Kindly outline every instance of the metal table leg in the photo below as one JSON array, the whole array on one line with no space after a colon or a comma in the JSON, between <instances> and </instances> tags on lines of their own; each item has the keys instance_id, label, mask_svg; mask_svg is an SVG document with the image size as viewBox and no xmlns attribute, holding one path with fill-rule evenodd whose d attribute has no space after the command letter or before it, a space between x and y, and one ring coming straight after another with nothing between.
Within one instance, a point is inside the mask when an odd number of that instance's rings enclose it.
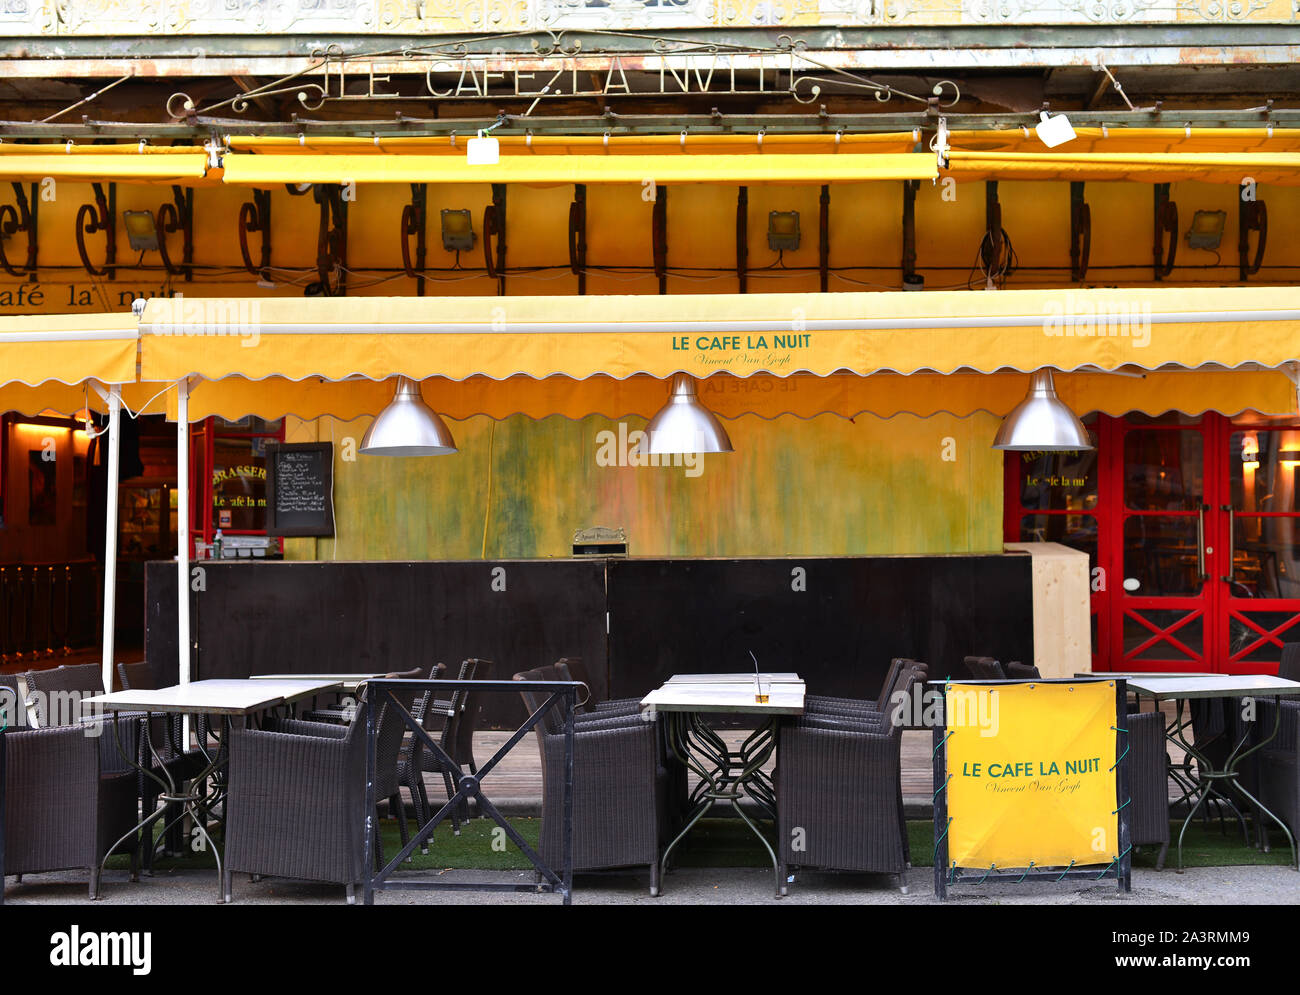
<instances>
[{"instance_id":1,"label":"metal table leg","mask_svg":"<svg viewBox=\"0 0 1300 995\"><path fill-rule=\"evenodd\" d=\"M1244 838L1249 846L1249 834L1246 829L1244 817L1220 787L1232 787L1244 797L1260 812L1281 827L1287 838L1291 851L1293 869L1300 871L1300 865L1295 837L1283 821L1244 787L1239 778L1239 765L1248 757L1267 746L1279 733L1281 717L1280 699L1275 697L1275 720L1273 729L1267 737L1249 749L1242 751L1247 738L1244 734L1230 754L1222 769L1216 769L1207 757L1196 749L1183 733L1190 725L1190 720L1183 720L1185 701L1180 698L1176 704L1176 719L1167 730L1167 736L1197 761L1198 774L1196 778L1195 803L1190 807L1181 827L1178 838L1178 873L1184 870L1182 847L1186 829L1201 807L1212 798L1229 807L1241 822Z\"/></svg>"},{"instance_id":2,"label":"metal table leg","mask_svg":"<svg viewBox=\"0 0 1300 995\"><path fill-rule=\"evenodd\" d=\"M751 734L735 755L698 712L663 712L669 749L675 757L697 775L699 782L689 798L693 804L685 825L665 849L661 861L661 879L666 872L672 852L708 811L718 804L728 804L762 843L772 863L776 881L775 893L778 898L786 893L786 885L781 879L779 861L772 845L751 817L743 811L739 801L748 794L768 818L775 822L775 795L770 779L761 769L776 747L775 719L769 719Z\"/></svg>"}]
</instances>

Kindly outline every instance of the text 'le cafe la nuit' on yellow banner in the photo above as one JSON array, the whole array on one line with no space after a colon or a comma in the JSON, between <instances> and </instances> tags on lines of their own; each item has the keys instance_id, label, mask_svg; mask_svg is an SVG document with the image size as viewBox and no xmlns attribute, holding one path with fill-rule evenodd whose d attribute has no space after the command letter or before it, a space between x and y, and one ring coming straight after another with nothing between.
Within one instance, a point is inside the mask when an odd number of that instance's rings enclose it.
<instances>
[{"instance_id":1,"label":"text 'le cafe la nuit' on yellow banner","mask_svg":"<svg viewBox=\"0 0 1300 995\"><path fill-rule=\"evenodd\" d=\"M956 684L946 689L948 861L960 868L1009 868L1108 865L1118 856L1116 692L1112 681L1072 683Z\"/></svg>"}]
</instances>

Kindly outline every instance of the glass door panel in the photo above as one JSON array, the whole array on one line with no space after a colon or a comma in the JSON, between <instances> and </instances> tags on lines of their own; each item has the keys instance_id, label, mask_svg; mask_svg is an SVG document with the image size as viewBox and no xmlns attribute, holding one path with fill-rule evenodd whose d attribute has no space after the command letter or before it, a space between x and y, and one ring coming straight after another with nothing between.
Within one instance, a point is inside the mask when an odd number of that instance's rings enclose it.
<instances>
[{"instance_id":1,"label":"glass door panel","mask_svg":"<svg viewBox=\"0 0 1300 995\"><path fill-rule=\"evenodd\" d=\"M1122 423L1122 496L1119 534L1122 587L1112 598L1118 616L1112 658L1114 669L1141 671L1193 671L1209 669L1210 586L1206 566L1206 427L1183 416L1155 419L1139 415Z\"/></svg>"},{"instance_id":2,"label":"glass door panel","mask_svg":"<svg viewBox=\"0 0 1300 995\"><path fill-rule=\"evenodd\" d=\"M1297 495L1296 469L1300 464L1300 429L1279 427L1240 428L1232 426L1226 442L1228 503L1221 506L1223 533L1228 544L1230 566L1223 578L1227 637L1227 670L1234 672L1273 672L1284 643L1300 640L1300 518L1300 500Z\"/></svg>"}]
</instances>

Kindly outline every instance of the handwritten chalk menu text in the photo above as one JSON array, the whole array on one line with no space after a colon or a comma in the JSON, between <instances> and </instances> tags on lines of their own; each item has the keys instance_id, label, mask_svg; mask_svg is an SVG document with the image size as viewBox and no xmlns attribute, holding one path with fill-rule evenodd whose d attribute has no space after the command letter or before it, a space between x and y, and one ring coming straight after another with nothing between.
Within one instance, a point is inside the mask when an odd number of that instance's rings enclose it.
<instances>
[{"instance_id":1,"label":"handwritten chalk menu text","mask_svg":"<svg viewBox=\"0 0 1300 995\"><path fill-rule=\"evenodd\" d=\"M331 443L267 443L267 534L274 536L305 537L332 537L334 533L332 498L332 478L333 448Z\"/></svg>"}]
</instances>

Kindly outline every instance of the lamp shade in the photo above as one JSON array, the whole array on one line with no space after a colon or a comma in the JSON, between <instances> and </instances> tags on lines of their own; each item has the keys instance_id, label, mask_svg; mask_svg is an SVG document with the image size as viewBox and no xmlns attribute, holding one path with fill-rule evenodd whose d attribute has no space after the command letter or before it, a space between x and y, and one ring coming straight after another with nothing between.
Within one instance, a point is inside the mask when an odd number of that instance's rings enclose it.
<instances>
[{"instance_id":1,"label":"lamp shade","mask_svg":"<svg viewBox=\"0 0 1300 995\"><path fill-rule=\"evenodd\" d=\"M398 376L394 398L372 422L361 443L360 452L365 454L403 457L450 454L458 451L450 432L441 418L424 402L418 384L404 376Z\"/></svg>"},{"instance_id":2,"label":"lamp shade","mask_svg":"<svg viewBox=\"0 0 1300 995\"><path fill-rule=\"evenodd\" d=\"M995 449L1015 451L1076 451L1094 449L1086 428L1073 413L1057 396L1051 370L1039 370L1032 375L1029 392L1025 399L1006 416L998 430L993 445Z\"/></svg>"},{"instance_id":3,"label":"lamp shade","mask_svg":"<svg viewBox=\"0 0 1300 995\"><path fill-rule=\"evenodd\" d=\"M668 402L652 417L645 430L645 437L637 446L640 452L653 455L708 453L728 453L734 451L729 436L718 418L701 403L698 397L694 378L687 374L677 373L671 378Z\"/></svg>"}]
</instances>

